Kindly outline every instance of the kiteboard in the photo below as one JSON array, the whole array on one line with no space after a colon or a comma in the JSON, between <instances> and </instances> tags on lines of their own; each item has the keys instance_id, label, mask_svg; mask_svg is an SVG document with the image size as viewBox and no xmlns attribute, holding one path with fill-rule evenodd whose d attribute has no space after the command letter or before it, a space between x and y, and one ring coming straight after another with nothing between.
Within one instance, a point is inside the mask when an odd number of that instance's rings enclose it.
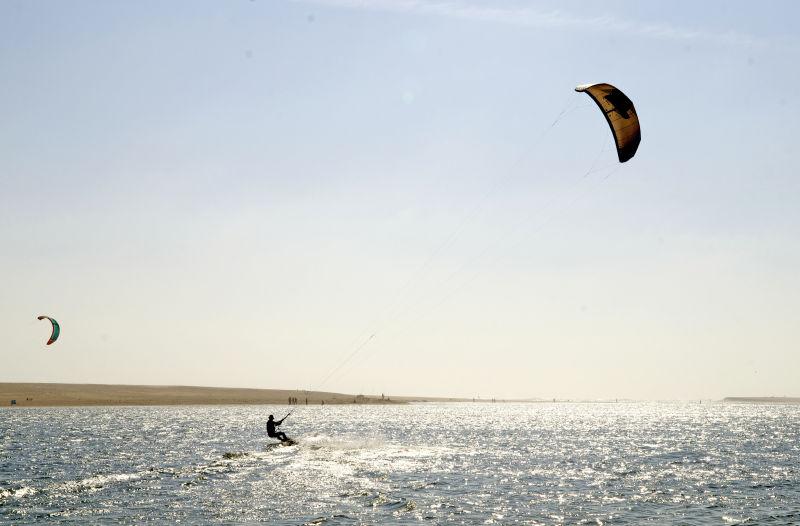
<instances>
[{"instance_id":1,"label":"kiteboard","mask_svg":"<svg viewBox=\"0 0 800 526\"><path fill-rule=\"evenodd\" d=\"M299 444L296 440L289 438L286 440L277 442L273 442L269 443L266 447L270 449L281 447L293 446Z\"/></svg>"}]
</instances>

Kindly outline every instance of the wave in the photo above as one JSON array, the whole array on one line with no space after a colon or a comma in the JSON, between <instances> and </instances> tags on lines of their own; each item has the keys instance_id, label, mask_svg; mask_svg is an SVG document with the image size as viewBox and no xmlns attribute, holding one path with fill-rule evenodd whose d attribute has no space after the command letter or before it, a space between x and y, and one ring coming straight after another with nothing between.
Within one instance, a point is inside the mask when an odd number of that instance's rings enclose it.
<instances>
[{"instance_id":1,"label":"wave","mask_svg":"<svg viewBox=\"0 0 800 526\"><path fill-rule=\"evenodd\" d=\"M377 449L383 447L385 442L379 439L350 436L338 436L336 437L318 434L296 439L300 448L321 449L348 450Z\"/></svg>"},{"instance_id":2,"label":"wave","mask_svg":"<svg viewBox=\"0 0 800 526\"><path fill-rule=\"evenodd\" d=\"M38 492L35 488L27 486L21 486L23 487L12 489L4 489L0 488L0 500L11 499L17 499L29 496L34 494Z\"/></svg>"},{"instance_id":3,"label":"wave","mask_svg":"<svg viewBox=\"0 0 800 526\"><path fill-rule=\"evenodd\" d=\"M146 473L120 473L122 474L96 475L82 479L62 482L43 488L37 488L26 486L11 489L5 488L0 488L0 501L5 500L25 498L40 493L63 492L76 493L84 491L96 491L110 484L137 480L143 477Z\"/></svg>"},{"instance_id":4,"label":"wave","mask_svg":"<svg viewBox=\"0 0 800 526\"><path fill-rule=\"evenodd\" d=\"M68 491L77 492L89 490L91 491L98 490L107 485L114 483L135 481L143 477L146 473L119 473L121 474L96 475L75 481L70 481L62 483L60 487Z\"/></svg>"},{"instance_id":5,"label":"wave","mask_svg":"<svg viewBox=\"0 0 800 526\"><path fill-rule=\"evenodd\" d=\"M240 458L249 456L252 454L249 452L225 452L222 456L223 458L228 460Z\"/></svg>"}]
</instances>

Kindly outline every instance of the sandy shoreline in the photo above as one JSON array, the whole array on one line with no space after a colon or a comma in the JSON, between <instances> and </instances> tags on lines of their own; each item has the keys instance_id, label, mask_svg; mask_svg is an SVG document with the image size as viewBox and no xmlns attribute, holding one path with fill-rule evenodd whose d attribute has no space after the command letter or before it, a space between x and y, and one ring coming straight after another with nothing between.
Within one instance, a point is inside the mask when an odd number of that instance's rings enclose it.
<instances>
[{"instance_id":1,"label":"sandy shoreline","mask_svg":"<svg viewBox=\"0 0 800 526\"><path fill-rule=\"evenodd\" d=\"M722 402L735 403L767 404L800 404L800 397L725 397Z\"/></svg>"},{"instance_id":2,"label":"sandy shoreline","mask_svg":"<svg viewBox=\"0 0 800 526\"><path fill-rule=\"evenodd\" d=\"M0 406L12 406L11 400L16 400L15 406L39 407L50 406L113 406L132 405L136 406L175 405L217 405L240 404L263 405L270 404L287 405L290 397L296 398L299 405L304 405L307 399L309 405L334 404L400 404L418 401L464 401L455 398L407 397L389 397L356 395L330 392L272 389L226 388L213 387L83 384L36 383L0 383Z\"/></svg>"},{"instance_id":3,"label":"sandy shoreline","mask_svg":"<svg viewBox=\"0 0 800 526\"><path fill-rule=\"evenodd\" d=\"M288 405L290 397L296 399L298 405L308 405L373 404L405 404L413 402L477 402L490 403L492 399L477 399L415 396L390 396L383 398L379 395L358 395L330 392L275 389L234 388L193 386L137 385L41 383L0 383L0 407L97 406L151 406L174 405ZM786 404L800 404L800 397L727 397L720 401L727 403ZM539 399L498 400L497 402L537 403L562 402L571 402L571 400ZM596 403L613 403L613 401L592 401Z\"/></svg>"}]
</instances>

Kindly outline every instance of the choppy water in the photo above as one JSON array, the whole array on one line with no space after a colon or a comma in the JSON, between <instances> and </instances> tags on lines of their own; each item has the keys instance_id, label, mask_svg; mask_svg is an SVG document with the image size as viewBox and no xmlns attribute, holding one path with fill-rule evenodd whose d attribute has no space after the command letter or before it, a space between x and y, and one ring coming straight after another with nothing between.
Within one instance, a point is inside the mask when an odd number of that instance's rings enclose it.
<instances>
[{"instance_id":1,"label":"choppy water","mask_svg":"<svg viewBox=\"0 0 800 526\"><path fill-rule=\"evenodd\" d=\"M264 435L264 420L271 411L280 417L287 408L249 406L197 407L0 409L0 523L115 523L310 524L419 523L476 524L800 524L800 406L643 404L454 404L447 405L300 407L283 428L302 442L296 447L272 447Z\"/></svg>"}]
</instances>

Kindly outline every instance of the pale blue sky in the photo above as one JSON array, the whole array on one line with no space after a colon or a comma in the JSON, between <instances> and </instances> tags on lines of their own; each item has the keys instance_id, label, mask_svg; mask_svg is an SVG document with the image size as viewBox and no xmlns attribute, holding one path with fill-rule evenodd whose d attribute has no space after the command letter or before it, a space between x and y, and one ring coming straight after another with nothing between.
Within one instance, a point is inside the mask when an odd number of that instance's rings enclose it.
<instances>
[{"instance_id":1,"label":"pale blue sky","mask_svg":"<svg viewBox=\"0 0 800 526\"><path fill-rule=\"evenodd\" d=\"M0 300L0 381L47 381L248 386L462 396L611 398L699 398L739 394L798 395L800 324L800 166L796 154L800 108L794 89L800 81L799 5L792 2L584 2L336 0L286 2L256 0L237 2L0 2L0 272L5 279ZM617 85L635 101L642 123L643 143L635 159L617 168L602 115L574 85L602 81ZM53 315L63 324L63 338L49 349L39 314ZM321 380L374 333L375 337L321 386Z\"/></svg>"}]
</instances>

